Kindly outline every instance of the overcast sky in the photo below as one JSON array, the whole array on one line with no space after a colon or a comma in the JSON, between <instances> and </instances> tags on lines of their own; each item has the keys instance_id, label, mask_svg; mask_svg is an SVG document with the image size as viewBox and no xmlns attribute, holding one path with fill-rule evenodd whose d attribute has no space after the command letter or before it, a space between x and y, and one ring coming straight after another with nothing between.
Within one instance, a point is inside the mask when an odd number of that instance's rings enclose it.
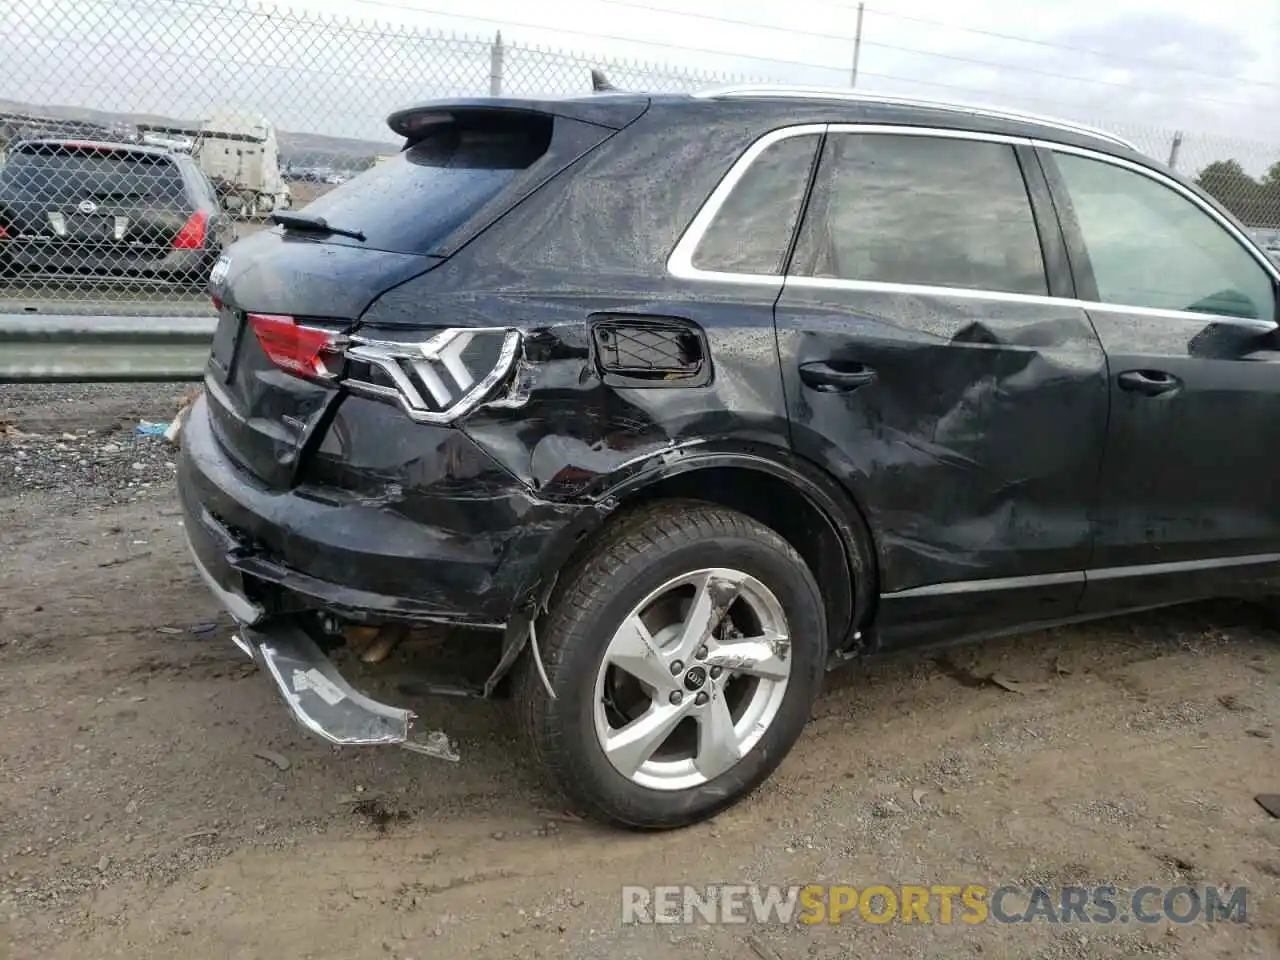
<instances>
[{"instance_id":1,"label":"overcast sky","mask_svg":"<svg viewBox=\"0 0 1280 960\"><path fill-rule=\"evenodd\" d=\"M700 85L692 72L777 82L848 85L856 20L855 0L701 0L556 0L542 5L508 0L282 0L281 7L342 18L348 25L303 26L290 14L252 15L219 0L7 0L0 12L0 98L192 117L225 103L260 107L283 129L384 138L381 119L391 108L419 98L487 92L490 72L489 39L500 28L508 47L503 65L505 91L520 94L586 91L588 66L599 64L620 84L670 90ZM877 0L866 5L858 87L872 91L990 103L1063 116L1117 129L1163 159L1173 129L1187 130L1183 166L1234 154L1253 169L1280 156L1280 0L1080 0L1052 5L1001 0ZM433 29L476 38L478 43L432 40Z\"/></svg>"}]
</instances>

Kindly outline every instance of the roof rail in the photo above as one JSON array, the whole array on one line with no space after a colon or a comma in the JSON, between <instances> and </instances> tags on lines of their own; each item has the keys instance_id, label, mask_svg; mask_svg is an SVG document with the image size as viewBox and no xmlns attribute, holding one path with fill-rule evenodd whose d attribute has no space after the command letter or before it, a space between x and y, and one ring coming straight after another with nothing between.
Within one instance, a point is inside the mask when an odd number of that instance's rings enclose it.
<instances>
[{"instance_id":1,"label":"roof rail","mask_svg":"<svg viewBox=\"0 0 1280 960\"><path fill-rule=\"evenodd\" d=\"M1093 137L1139 152L1136 145L1112 133L1076 122L1020 111L983 105L861 92L839 88L778 85L738 85L717 87L693 93L693 97L701 99L734 98L784 98L836 100L941 109L997 119L1033 122L1049 127Z\"/></svg>"}]
</instances>

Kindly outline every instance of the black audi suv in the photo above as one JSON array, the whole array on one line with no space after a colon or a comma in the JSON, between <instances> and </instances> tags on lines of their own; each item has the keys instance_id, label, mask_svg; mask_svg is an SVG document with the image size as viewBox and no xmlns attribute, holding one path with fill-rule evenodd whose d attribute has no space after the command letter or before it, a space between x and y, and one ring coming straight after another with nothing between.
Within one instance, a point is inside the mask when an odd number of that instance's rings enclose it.
<instances>
[{"instance_id":1,"label":"black audi suv","mask_svg":"<svg viewBox=\"0 0 1280 960\"><path fill-rule=\"evenodd\" d=\"M298 720L336 744L402 744L452 758L449 738L414 731L412 711L359 694L334 667L343 645L390 644L411 629L461 637L489 666L475 684L440 685L476 697L510 691L534 754L580 810L617 825L672 828L715 814L768 778L800 736L827 669L874 653L1007 633L1218 595L1270 592L1280 571L1280 510L1269 452L1280 448L1277 268L1213 198L1111 134L1014 112L820 90L729 88L692 95L609 94L560 100L477 99L428 102L388 118L405 145L398 155L234 247L214 268L211 289L221 316L201 398L185 424L178 485L198 569L240 624L239 643L270 672Z\"/></svg>"}]
</instances>

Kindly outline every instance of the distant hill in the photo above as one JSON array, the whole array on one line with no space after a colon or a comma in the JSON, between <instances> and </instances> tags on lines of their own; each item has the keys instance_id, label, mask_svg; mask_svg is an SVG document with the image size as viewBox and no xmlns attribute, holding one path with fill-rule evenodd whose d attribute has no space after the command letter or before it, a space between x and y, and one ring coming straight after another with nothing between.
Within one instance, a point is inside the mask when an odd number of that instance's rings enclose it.
<instances>
[{"instance_id":1,"label":"distant hill","mask_svg":"<svg viewBox=\"0 0 1280 960\"><path fill-rule=\"evenodd\" d=\"M340 163L347 160L366 159L372 155L390 153L398 146L393 140L378 142L308 133L277 130L283 160L287 164L322 164L326 162ZM198 129L199 121L178 119L152 114L133 114L104 112L85 108L54 105L39 105L0 99L0 114L19 114L63 120L78 120L110 127L118 125L150 124L182 128Z\"/></svg>"}]
</instances>

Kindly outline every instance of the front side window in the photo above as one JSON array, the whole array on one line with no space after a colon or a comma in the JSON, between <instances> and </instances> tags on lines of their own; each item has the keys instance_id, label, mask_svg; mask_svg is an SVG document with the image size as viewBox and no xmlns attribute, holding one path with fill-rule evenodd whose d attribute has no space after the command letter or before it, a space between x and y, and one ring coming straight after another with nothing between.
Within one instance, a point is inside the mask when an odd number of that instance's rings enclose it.
<instances>
[{"instance_id":1,"label":"front side window","mask_svg":"<svg viewBox=\"0 0 1280 960\"><path fill-rule=\"evenodd\" d=\"M820 137L816 133L789 137L770 145L752 162L716 214L692 256L692 264L697 270L762 275L780 275L789 248Z\"/></svg>"},{"instance_id":2,"label":"front side window","mask_svg":"<svg viewBox=\"0 0 1280 960\"><path fill-rule=\"evenodd\" d=\"M1013 148L1005 144L917 135L844 133L829 135L790 273L794 275L847 280L934 286L1035 295L1048 294L1044 263L1026 186Z\"/></svg>"},{"instance_id":3,"label":"front side window","mask_svg":"<svg viewBox=\"0 0 1280 960\"><path fill-rule=\"evenodd\" d=\"M1222 225L1185 196L1150 177L1106 162L1061 152L1055 158L1083 238L1102 303L1270 320L1275 316L1275 296L1271 277L1260 264Z\"/></svg>"}]
</instances>

